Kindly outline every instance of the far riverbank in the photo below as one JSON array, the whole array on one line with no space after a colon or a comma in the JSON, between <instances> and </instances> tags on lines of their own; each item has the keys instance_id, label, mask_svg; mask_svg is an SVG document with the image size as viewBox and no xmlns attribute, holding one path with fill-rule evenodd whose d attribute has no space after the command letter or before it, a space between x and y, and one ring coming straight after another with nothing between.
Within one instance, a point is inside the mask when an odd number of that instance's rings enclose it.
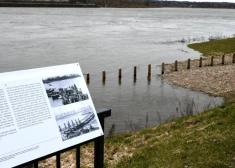
<instances>
[{"instance_id":1,"label":"far riverbank","mask_svg":"<svg viewBox=\"0 0 235 168\"><path fill-rule=\"evenodd\" d=\"M88 7L88 8L99 7L95 4L78 3L58 3L52 2L54 3L46 2L48 3L40 2L14 2L8 1L10 2L0 2L0 7L40 7L61 8L63 7L68 8L77 8Z\"/></svg>"},{"instance_id":2,"label":"far riverbank","mask_svg":"<svg viewBox=\"0 0 235 168\"><path fill-rule=\"evenodd\" d=\"M13 0L6 1L8 0L0 0L0 7L67 7L75 8L84 7L102 7L123 8L162 8L166 7L177 8L218 8L231 9L235 9L235 3L223 2L198 2L176 1L157 1L153 0L131 1L107 0L99 1L101 0L91 1L86 0L82 1L74 0L69 0L61 2L57 1L50 1L44 2L46 1L17 0L13 1Z\"/></svg>"}]
</instances>

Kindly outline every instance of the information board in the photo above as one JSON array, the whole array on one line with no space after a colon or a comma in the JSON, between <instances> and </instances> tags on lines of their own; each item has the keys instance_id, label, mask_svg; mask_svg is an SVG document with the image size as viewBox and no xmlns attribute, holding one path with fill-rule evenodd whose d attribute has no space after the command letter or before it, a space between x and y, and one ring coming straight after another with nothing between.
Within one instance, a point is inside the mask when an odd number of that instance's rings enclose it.
<instances>
[{"instance_id":1,"label":"information board","mask_svg":"<svg viewBox=\"0 0 235 168\"><path fill-rule=\"evenodd\" d=\"M103 132L100 124L88 89L86 84L79 63L49 67L4 73L0 73L0 168L9 168L38 158L83 142L94 138L103 135Z\"/></svg>"}]
</instances>

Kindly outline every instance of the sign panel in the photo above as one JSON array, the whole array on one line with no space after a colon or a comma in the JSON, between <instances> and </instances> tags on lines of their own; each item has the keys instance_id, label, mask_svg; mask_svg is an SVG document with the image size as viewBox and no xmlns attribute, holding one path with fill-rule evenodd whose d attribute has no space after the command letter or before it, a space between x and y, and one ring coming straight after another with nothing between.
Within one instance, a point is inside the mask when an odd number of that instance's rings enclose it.
<instances>
[{"instance_id":1,"label":"sign panel","mask_svg":"<svg viewBox=\"0 0 235 168\"><path fill-rule=\"evenodd\" d=\"M103 132L96 113L89 91L84 80L82 72L78 63L73 64L63 65L58 66L34 69L12 72L0 73L0 167L9 168L35 159L97 137L103 135Z\"/></svg>"}]
</instances>

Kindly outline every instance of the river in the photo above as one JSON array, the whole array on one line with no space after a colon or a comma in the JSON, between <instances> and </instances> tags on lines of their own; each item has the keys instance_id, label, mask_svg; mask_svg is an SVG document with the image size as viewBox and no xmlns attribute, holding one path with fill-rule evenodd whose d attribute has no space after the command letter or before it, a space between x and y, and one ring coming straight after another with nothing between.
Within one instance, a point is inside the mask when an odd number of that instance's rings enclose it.
<instances>
[{"instance_id":1,"label":"river","mask_svg":"<svg viewBox=\"0 0 235 168\"><path fill-rule=\"evenodd\" d=\"M0 49L1 53L0 58L0 72L4 72L18 70L63 64L79 62L84 74L90 72L90 84L88 85L90 93L96 108L106 107L112 109L112 116L106 119L105 132L108 133L112 125L115 124L115 133L120 133L128 131L134 131L145 127L154 126L176 117L181 116L181 112L187 111L192 107L196 113L221 104L224 99L217 97L211 97L206 94L179 87L163 79L158 75L160 72L160 66L162 62L169 63L177 60L182 60L198 58L201 54L191 49L187 48L187 43L197 42L207 40L210 38L227 37L234 36L235 14L235 10L229 9L203 9L181 8L121 8L117 9L113 8L0 8ZM147 82L147 66L150 62L152 66L152 78L151 82ZM123 73L122 84L118 83L118 68L122 68ZM137 65L137 81L133 83L133 67ZM107 74L106 82L103 86L101 77L103 69Z\"/></svg>"}]
</instances>

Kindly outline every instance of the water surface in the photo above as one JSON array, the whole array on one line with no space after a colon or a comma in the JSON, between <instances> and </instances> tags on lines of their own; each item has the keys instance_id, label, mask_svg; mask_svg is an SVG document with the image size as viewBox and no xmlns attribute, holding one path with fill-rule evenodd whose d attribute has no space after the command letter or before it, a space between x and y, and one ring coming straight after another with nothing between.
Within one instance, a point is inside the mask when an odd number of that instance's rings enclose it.
<instances>
[{"instance_id":1,"label":"water surface","mask_svg":"<svg viewBox=\"0 0 235 168\"><path fill-rule=\"evenodd\" d=\"M205 109L222 103L222 99L209 96L203 93L193 91L176 86L157 75L160 71L159 65L163 62L168 63L177 60L182 60L198 58L201 54L188 48L186 44L178 41L186 41L190 42L202 40L206 40L210 37L218 37L225 36L230 37L234 35L235 15L235 11L228 9L195 9L179 8L123 9L101 8L83 9L85 8L0 8L0 27L1 35L0 48L1 52L0 59L0 72L10 71L79 62L84 73L90 72L90 80L89 89L96 108L106 107L112 109L112 117L106 119L106 134L113 123L117 133L136 130L143 127L156 125L164 121L181 115L181 112L187 111L191 103L195 112L199 112ZM151 82L147 82L147 64L152 63L152 78ZM123 68L123 73L122 83L118 84L118 68ZM137 80L135 84L133 81L133 66L137 65ZM105 69L107 77L105 85L102 84L101 73Z\"/></svg>"}]
</instances>

